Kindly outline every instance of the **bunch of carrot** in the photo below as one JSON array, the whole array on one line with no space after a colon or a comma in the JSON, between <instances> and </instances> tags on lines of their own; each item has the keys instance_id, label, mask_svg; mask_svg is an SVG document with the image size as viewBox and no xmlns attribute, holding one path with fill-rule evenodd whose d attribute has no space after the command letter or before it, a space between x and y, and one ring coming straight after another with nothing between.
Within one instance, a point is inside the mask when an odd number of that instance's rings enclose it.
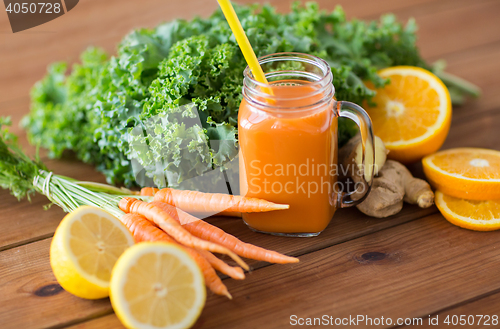
<instances>
[{"instance_id":1,"label":"bunch of carrot","mask_svg":"<svg viewBox=\"0 0 500 329\"><path fill-rule=\"evenodd\" d=\"M162 241L179 245L196 261L204 276L207 287L214 293L232 298L227 288L216 273L216 270L234 279L241 280L245 278L243 269L248 270L248 266L240 257L280 264L299 262L297 258L291 257L246 243L216 227L190 214L193 213L218 213L224 215L231 215L244 212L260 212L287 209L288 205L276 204L260 199L222 194L215 194L190 191L184 191L167 188L159 190L154 188L142 188L140 195L145 196L154 196L154 201L146 202L130 197L122 198L119 203L120 209L126 213L121 220L129 229L137 242L146 241ZM213 252L229 255L240 267L231 266L215 256Z\"/></svg>"}]
</instances>

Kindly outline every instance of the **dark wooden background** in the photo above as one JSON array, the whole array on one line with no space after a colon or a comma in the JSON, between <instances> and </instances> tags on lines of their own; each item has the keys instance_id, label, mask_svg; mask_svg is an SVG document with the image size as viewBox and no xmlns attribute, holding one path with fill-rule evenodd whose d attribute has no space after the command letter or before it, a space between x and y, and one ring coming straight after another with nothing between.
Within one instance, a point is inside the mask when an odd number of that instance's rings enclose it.
<instances>
[{"instance_id":1,"label":"dark wooden background","mask_svg":"<svg viewBox=\"0 0 500 329\"><path fill-rule=\"evenodd\" d=\"M224 280L234 297L233 302L211 294L195 328L290 328L290 316L309 317L328 315L335 317L366 315L372 317L423 318L426 325L429 315L439 315L441 324L447 315L500 315L500 232L481 233L464 230L449 224L434 207L424 210L406 204L401 214L382 220L366 217L354 209L339 211L326 231L317 238L305 239L278 238L252 233L239 220L215 219L214 223L245 241L300 257L300 264L281 266L255 262L245 281ZM448 62L448 71L479 85L484 92L481 98L454 109L452 128L443 148L467 146L500 149L500 1L496 0L319 0L321 8L332 10L337 3L343 6L349 18L373 19L387 12L393 12L403 21L413 16L420 27L418 43L424 57L430 61L442 58ZM12 33L5 12L0 13L0 115L11 115L16 123L29 110L29 89L43 75L49 63L59 60L75 62L82 51L90 45L100 46L113 53L117 43L127 32L136 27L152 27L163 21L209 14L217 8L216 0L105 0L82 0L71 12L55 20L24 32ZM37 195L31 202L18 202L4 190L0 192L0 328L123 328L112 311L109 299L93 301L79 299L62 290L52 274L49 263L49 245L54 231L64 214L55 207L43 212L42 207L48 200ZM42 152L43 159L55 172L81 179L103 181L103 177L91 167L72 160L49 161ZM282 12L288 10L291 0L271 1ZM12 130L20 135L23 145L31 152L22 130L16 125ZM411 168L417 173L421 170L418 165Z\"/></svg>"}]
</instances>

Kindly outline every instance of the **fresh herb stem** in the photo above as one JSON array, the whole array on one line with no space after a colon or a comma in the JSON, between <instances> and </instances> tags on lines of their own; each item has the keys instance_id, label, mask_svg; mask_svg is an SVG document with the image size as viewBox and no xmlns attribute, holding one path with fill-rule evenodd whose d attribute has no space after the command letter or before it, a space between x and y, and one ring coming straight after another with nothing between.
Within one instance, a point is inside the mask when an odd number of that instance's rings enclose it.
<instances>
[{"instance_id":1,"label":"fresh herb stem","mask_svg":"<svg viewBox=\"0 0 500 329\"><path fill-rule=\"evenodd\" d=\"M446 85L455 87L459 89L463 92L467 94L477 98L481 95L481 89L477 86L459 77L449 73L443 71L438 73L437 75Z\"/></svg>"},{"instance_id":2,"label":"fresh herb stem","mask_svg":"<svg viewBox=\"0 0 500 329\"><path fill-rule=\"evenodd\" d=\"M17 137L5 128L11 124L10 118L0 118L0 186L5 189L10 189L12 194L18 198L28 197L35 192L45 195L53 203L60 207L66 212L71 212L80 206L87 205L102 208L118 218L124 214L118 207L118 203L122 197L130 196L149 201L149 197L138 196L131 190L98 183L83 181L78 181L72 178L55 174L47 170L41 162L33 160L22 151L17 142Z\"/></svg>"},{"instance_id":3,"label":"fresh herb stem","mask_svg":"<svg viewBox=\"0 0 500 329\"><path fill-rule=\"evenodd\" d=\"M33 179L33 186L36 191L46 196L52 203L57 205L62 208L65 212L70 212L81 206L86 205L99 207L107 211L113 215L120 218L124 213L118 207L118 202L124 195L111 194L103 192L95 191L79 185L79 182L70 181L61 176L55 175L44 170L40 170L39 174Z\"/></svg>"},{"instance_id":4,"label":"fresh herb stem","mask_svg":"<svg viewBox=\"0 0 500 329\"><path fill-rule=\"evenodd\" d=\"M93 191L100 192L104 192L109 194L124 195L134 195L138 194L138 193L126 188L122 187L120 188L106 184L99 183L87 181L75 181L75 185L76 184L80 186L85 187Z\"/></svg>"}]
</instances>

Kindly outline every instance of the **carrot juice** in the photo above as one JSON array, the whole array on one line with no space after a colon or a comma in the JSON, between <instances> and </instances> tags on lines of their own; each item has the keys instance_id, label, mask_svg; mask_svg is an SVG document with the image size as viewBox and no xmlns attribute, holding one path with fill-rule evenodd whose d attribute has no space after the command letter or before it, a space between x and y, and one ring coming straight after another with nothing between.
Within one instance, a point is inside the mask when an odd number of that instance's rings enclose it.
<instances>
[{"instance_id":1,"label":"carrot juice","mask_svg":"<svg viewBox=\"0 0 500 329\"><path fill-rule=\"evenodd\" d=\"M253 213L243 214L244 221L253 230L274 234L296 236L315 236L326 228L337 208L343 202L341 193L337 185L338 172L337 167L337 123L341 102L335 101L331 72L328 64L316 57L302 54L287 53L267 56L260 61L270 85L263 85L253 79L248 69L246 70L243 91L244 99L240 105L238 127L240 150L240 183L241 195L260 198L277 203L290 205L290 209L261 213Z\"/></svg>"},{"instance_id":2,"label":"carrot juice","mask_svg":"<svg viewBox=\"0 0 500 329\"><path fill-rule=\"evenodd\" d=\"M330 198L331 190L336 177L330 174L330 164L336 163L336 124L332 124L337 119L332 110L331 101L314 109L309 105L315 103L322 95L309 96L315 91L313 87L295 82L292 86L272 87L273 93L278 98L274 105L284 107L290 105L306 107L304 112L312 112L302 115L297 114L284 117L270 116L264 112L252 111L250 103L244 101L240 108L239 121L239 135L245 137L240 141L241 153L240 164L245 164L241 181L241 189L245 195L265 199L276 203L289 204L291 208L283 211L253 214L245 214L244 219L247 224L259 231L288 233L299 232L309 233L320 232L327 226L335 210ZM300 98L294 102L286 99ZM253 160L247 161L246 157Z\"/></svg>"}]
</instances>

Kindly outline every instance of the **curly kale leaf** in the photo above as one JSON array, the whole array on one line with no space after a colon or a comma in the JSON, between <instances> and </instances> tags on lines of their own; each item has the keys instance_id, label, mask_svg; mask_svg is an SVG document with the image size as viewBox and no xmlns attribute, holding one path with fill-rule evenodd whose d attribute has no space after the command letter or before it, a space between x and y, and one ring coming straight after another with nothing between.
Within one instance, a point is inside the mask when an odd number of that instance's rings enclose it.
<instances>
[{"instance_id":1,"label":"curly kale leaf","mask_svg":"<svg viewBox=\"0 0 500 329\"><path fill-rule=\"evenodd\" d=\"M81 63L73 66L70 74L66 76L67 64L57 63L49 67L49 73L32 88L30 115L24 120L31 142L49 149L51 157L61 157L65 150L73 151L79 159L96 165L106 176L110 183L137 184L133 166L140 165L145 169L146 176L160 185L176 186L207 170L224 168L237 153L237 124L238 108L242 98L242 79L246 62L222 13L219 9L208 18L196 18L190 21L178 20L162 24L153 29L138 29L128 34L118 46L117 55L109 58L102 50L91 48L82 54ZM290 13L280 14L270 5L235 6L236 11L257 56L273 53L293 51L313 54L324 58L331 66L337 99L361 103L370 100L375 94L363 84L368 80L376 86L383 86L387 82L375 73L381 68L396 65L428 66L421 58L415 43L416 24L412 19L404 26L391 15L385 15L379 21L367 22L346 19L340 6L331 12L321 11L316 3L299 4L295 2ZM351 121L339 120L339 142L343 143L355 133L355 126ZM180 115L195 107L195 124Z\"/></svg>"}]
</instances>

